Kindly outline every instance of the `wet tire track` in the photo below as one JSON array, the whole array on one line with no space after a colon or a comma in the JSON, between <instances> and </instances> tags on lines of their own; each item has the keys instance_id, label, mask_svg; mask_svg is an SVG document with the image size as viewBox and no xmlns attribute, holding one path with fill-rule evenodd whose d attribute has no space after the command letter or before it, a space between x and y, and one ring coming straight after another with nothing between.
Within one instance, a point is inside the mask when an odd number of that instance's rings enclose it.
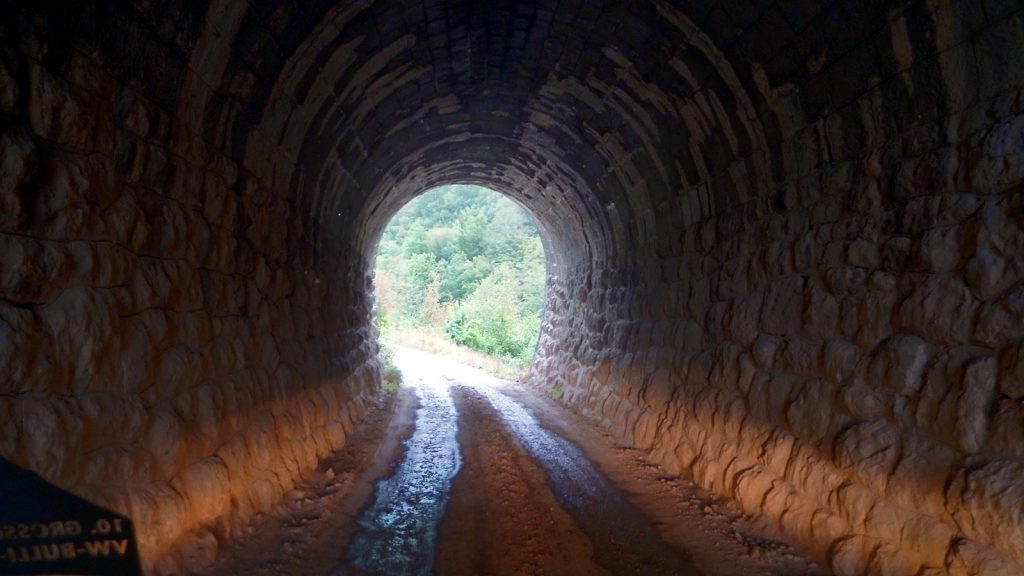
<instances>
[{"instance_id":1,"label":"wet tire track","mask_svg":"<svg viewBox=\"0 0 1024 576\"><path fill-rule=\"evenodd\" d=\"M416 413L415 432L405 443L406 451L395 473L377 484L372 503L358 520L359 529L353 538L342 566L333 576L356 576L377 574L426 576L431 573L434 559L437 529L449 496L451 482L461 465L461 457L456 439L457 421L455 407L445 383L432 375L425 375L414 387L421 404Z\"/></svg>"},{"instance_id":2,"label":"wet tire track","mask_svg":"<svg viewBox=\"0 0 1024 576\"><path fill-rule=\"evenodd\" d=\"M455 385L451 390L459 413L459 442L463 452L464 465L452 485L452 497L440 528L437 574L441 576L476 575L576 575L611 576L596 561L594 548L589 538L572 516L563 510L547 484L545 472L512 437L499 415L484 396L474 389Z\"/></svg>"},{"instance_id":3,"label":"wet tire track","mask_svg":"<svg viewBox=\"0 0 1024 576\"><path fill-rule=\"evenodd\" d=\"M599 564L615 574L635 574L677 576L701 576L685 553L667 544L647 517L626 499L573 443L542 427L535 417L519 403L494 388L482 386L477 389L491 404L514 437L546 472L548 482L561 506L575 518L592 541Z\"/></svg>"},{"instance_id":4,"label":"wet tire track","mask_svg":"<svg viewBox=\"0 0 1024 576\"><path fill-rule=\"evenodd\" d=\"M359 528L336 576L377 574L426 576L433 568L438 529L449 498L457 498L453 512L463 519L449 520L442 574L630 574L700 576L684 553L666 544L646 517L623 497L574 444L541 426L529 411L495 387L500 381L420 352L404 350L395 356L405 374L417 376L408 382L420 399L413 436L405 443L406 452L394 475L377 483L373 501L358 522ZM481 436L458 435L458 413L451 395L457 389L461 408L472 408L461 420ZM470 456L470 465L456 482L459 492L454 496L448 495L462 463L461 450ZM477 502L484 510L468 510L466 502ZM475 529L454 528L466 523ZM462 538L451 535L462 529Z\"/></svg>"}]
</instances>

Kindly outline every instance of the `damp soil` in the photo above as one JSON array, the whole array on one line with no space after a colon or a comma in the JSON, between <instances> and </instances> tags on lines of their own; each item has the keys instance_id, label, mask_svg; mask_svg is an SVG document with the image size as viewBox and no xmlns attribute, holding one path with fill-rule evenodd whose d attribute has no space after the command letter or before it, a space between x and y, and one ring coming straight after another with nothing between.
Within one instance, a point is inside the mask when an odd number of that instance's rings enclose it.
<instances>
[{"instance_id":1,"label":"damp soil","mask_svg":"<svg viewBox=\"0 0 1024 576\"><path fill-rule=\"evenodd\" d=\"M405 378L411 382L420 403L415 415L415 431L404 443L405 451L392 475L377 482L372 501L358 519L355 533L344 559L331 576L366 576L377 574L428 576L434 563L438 526L449 499L452 478L458 473L462 463L457 436L457 414L448 383L441 375L430 371L410 372Z\"/></svg>"},{"instance_id":2,"label":"damp soil","mask_svg":"<svg viewBox=\"0 0 1024 576\"><path fill-rule=\"evenodd\" d=\"M483 395L471 388L457 386L452 389L459 415L459 443L463 450L465 465L453 484L452 498L440 528L440 540L436 574L443 576L502 574L513 575L555 574L570 575L608 575L613 574L598 563L593 544L572 515L562 509L547 482L544 469L514 440L495 410Z\"/></svg>"},{"instance_id":3,"label":"damp soil","mask_svg":"<svg viewBox=\"0 0 1024 576\"><path fill-rule=\"evenodd\" d=\"M306 576L331 574L339 566L357 528L357 520L373 494L376 483L392 474L394 465L404 454L403 442L413 434L418 400L413 390L403 389L397 393L387 396L381 404L370 408L366 416L349 437L345 447L323 462L284 497L270 513L258 516L249 526L245 534L220 551L216 562L200 574L204 576Z\"/></svg>"},{"instance_id":4,"label":"damp soil","mask_svg":"<svg viewBox=\"0 0 1024 576\"><path fill-rule=\"evenodd\" d=\"M685 478L670 476L635 449L621 446L597 424L568 412L543 392L494 378L472 368L422 352L400 348L395 358L404 374L403 388L382 407L369 413L344 450L319 467L271 513L254 522L247 535L222 551L218 561L206 574L302 575L545 575L670 574L676 576L819 576L827 573L785 544L767 527L745 518L731 504L717 499Z\"/></svg>"},{"instance_id":5,"label":"damp soil","mask_svg":"<svg viewBox=\"0 0 1024 576\"><path fill-rule=\"evenodd\" d=\"M657 528L660 539L673 548L683 551L697 573L716 576L826 576L830 573L787 544L771 525L743 515L735 504L716 496L697 486L689 478L667 474L664 469L648 460L643 451L620 444L595 421L568 412L549 396L528 388L509 386L502 389L505 394L525 407L539 422L542 427L580 447L586 459L594 464L625 498Z\"/></svg>"}]
</instances>

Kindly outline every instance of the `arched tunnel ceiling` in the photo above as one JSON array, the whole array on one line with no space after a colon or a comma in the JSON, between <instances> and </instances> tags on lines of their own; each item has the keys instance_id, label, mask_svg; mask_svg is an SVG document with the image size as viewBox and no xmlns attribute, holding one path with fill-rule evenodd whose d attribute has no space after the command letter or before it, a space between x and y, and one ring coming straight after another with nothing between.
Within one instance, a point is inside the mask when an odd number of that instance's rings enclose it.
<instances>
[{"instance_id":1,"label":"arched tunnel ceiling","mask_svg":"<svg viewBox=\"0 0 1024 576\"><path fill-rule=\"evenodd\" d=\"M211 68L193 106L205 132L263 179L288 186L291 202L301 205L325 241L354 240L367 249L391 214L412 195L445 182L478 182L504 191L524 204L536 215L568 263L606 262L621 266L656 238L714 213L715 209L763 199L786 169L781 153L770 145L781 140L773 106L779 105L779 86L792 85L813 72L797 67L804 45L812 45L822 66L840 56L856 35L866 35L885 24L889 9L851 15L838 3L818 14L817 3L688 2L677 6L658 0L651 2L434 2L268 3L220 2L211 8L191 56L190 68ZM863 91L866 78L848 78L821 105L839 105ZM806 35L830 31L819 43L807 43ZM791 42L796 31L804 36L800 43ZM880 75L872 66L861 75Z\"/></svg>"},{"instance_id":2,"label":"arched tunnel ceiling","mask_svg":"<svg viewBox=\"0 0 1024 576\"><path fill-rule=\"evenodd\" d=\"M481 182L507 192L534 212L569 262L623 265L677 230L732 207L763 213L782 182L808 170L787 146L787 137L846 107L882 83L907 72L907 54L932 51L939 41L932 13L918 2L695 1L648 0L624 2L516 1L318 2L219 0L209 5L138 3L125 10L103 3L84 4L73 14L48 14L44 25L78 39L82 50L123 54L119 80L138 84L155 103L174 113L175 152L201 166L219 149L297 208L306 220L301 227L329 245L358 244L365 253L391 213L412 195L444 182ZM893 94L906 118L942 117L946 98L937 73L922 66L928 89ZM820 164L865 145L866 134L845 134L846 143L813 143L824 148ZM116 32L120 24L137 21L161 41ZM966 31L983 9L960 7ZM894 17L904 22L900 39L889 33Z\"/></svg>"}]
</instances>

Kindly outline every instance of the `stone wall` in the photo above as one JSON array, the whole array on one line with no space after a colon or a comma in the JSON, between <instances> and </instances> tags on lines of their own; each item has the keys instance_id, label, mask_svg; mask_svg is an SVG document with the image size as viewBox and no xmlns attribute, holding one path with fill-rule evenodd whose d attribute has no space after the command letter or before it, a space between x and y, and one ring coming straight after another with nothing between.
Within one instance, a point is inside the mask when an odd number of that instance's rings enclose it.
<instances>
[{"instance_id":1,"label":"stone wall","mask_svg":"<svg viewBox=\"0 0 1024 576\"><path fill-rule=\"evenodd\" d=\"M296 212L272 188L206 141L185 136L190 127L163 86L119 79L109 52L86 53L45 26L60 24L22 15L15 9L5 14L0 33L0 364L0 455L43 475L48 481L133 518L146 568L169 572L207 562L221 541L242 529L257 512L266 512L318 459L340 448L375 396L379 376L365 262L334 252L315 262L311 242L295 224ZM138 22L121 37L139 41L132 49L157 51L156 40L140 34ZM169 64L163 74L180 78L182 70Z\"/></svg>"},{"instance_id":2,"label":"stone wall","mask_svg":"<svg viewBox=\"0 0 1024 576\"><path fill-rule=\"evenodd\" d=\"M1020 15L983 21L941 20L948 3L929 3L939 36L938 53L906 53L902 69L845 106L803 126L781 122L787 179L769 199L736 205L691 225L681 222L669 256L648 254L632 268L597 269L581 274L582 281L554 292L533 382L562 394L564 404L597 418L624 441L648 450L656 462L738 502L746 512L765 518L839 574L1008 575L1024 573L1024 245L1024 92L1018 70L1024 31ZM903 21L893 18L887 30L898 49ZM938 67L947 72L948 84L922 82Z\"/></svg>"}]
</instances>

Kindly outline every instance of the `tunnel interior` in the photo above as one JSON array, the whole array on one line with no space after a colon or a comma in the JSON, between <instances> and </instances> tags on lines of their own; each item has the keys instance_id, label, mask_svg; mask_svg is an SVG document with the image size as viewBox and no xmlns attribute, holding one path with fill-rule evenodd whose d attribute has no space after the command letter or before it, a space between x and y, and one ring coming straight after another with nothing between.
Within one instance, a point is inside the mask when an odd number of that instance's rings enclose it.
<instances>
[{"instance_id":1,"label":"tunnel interior","mask_svg":"<svg viewBox=\"0 0 1024 576\"><path fill-rule=\"evenodd\" d=\"M0 301L0 455L71 491L134 519L146 570L164 574L201 565L327 454L340 450L381 389L371 285L373 251L386 223L415 193L448 183L477 184L504 193L528 209L544 232L549 262L548 299L531 382L560 389L566 407L597 419L621 441L648 451L653 460L765 518L837 574L1020 574L1024 569L1024 13L1018 0L833 1L775 0L529 0L106 2L3 2L0 53Z\"/></svg>"}]
</instances>

